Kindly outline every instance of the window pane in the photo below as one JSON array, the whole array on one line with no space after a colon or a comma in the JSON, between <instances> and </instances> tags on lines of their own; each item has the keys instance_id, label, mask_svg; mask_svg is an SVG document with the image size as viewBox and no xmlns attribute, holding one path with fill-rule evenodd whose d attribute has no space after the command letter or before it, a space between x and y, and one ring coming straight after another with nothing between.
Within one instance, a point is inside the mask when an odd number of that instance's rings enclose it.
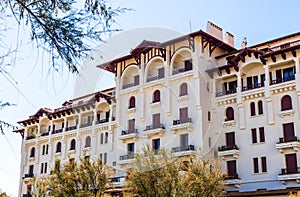
<instances>
[{"instance_id":1,"label":"window pane","mask_svg":"<svg viewBox=\"0 0 300 197\"><path fill-rule=\"evenodd\" d=\"M262 172L267 172L267 166L266 161L266 157L261 157L261 160Z\"/></svg>"},{"instance_id":2,"label":"window pane","mask_svg":"<svg viewBox=\"0 0 300 197\"><path fill-rule=\"evenodd\" d=\"M265 138L264 127L260 127L259 129L260 141L261 142L265 142Z\"/></svg>"},{"instance_id":3,"label":"window pane","mask_svg":"<svg viewBox=\"0 0 300 197\"><path fill-rule=\"evenodd\" d=\"M252 128L254 129L251 129L252 139L252 143L257 143L257 135L256 128Z\"/></svg>"}]
</instances>

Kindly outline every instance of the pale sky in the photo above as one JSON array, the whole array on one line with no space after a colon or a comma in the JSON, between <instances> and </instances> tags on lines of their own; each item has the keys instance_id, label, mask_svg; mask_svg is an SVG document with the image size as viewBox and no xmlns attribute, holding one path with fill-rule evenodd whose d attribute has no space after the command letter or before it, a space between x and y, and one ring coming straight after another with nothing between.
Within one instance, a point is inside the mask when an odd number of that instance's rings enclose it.
<instances>
[{"instance_id":1,"label":"pale sky","mask_svg":"<svg viewBox=\"0 0 300 197\"><path fill-rule=\"evenodd\" d=\"M154 27L165 28L183 33L184 34L190 33L190 25L192 31L196 31L200 29L205 30L207 21L211 21L222 28L224 32L228 31L235 36L235 47L240 49L240 44L243 38L247 37L248 45L252 45L299 31L300 23L298 11L300 4L299 0L253 0L249 1L231 0L192 0L188 1L164 0L153 0L149 1L141 0L110 0L113 6L125 7L134 9L134 11L130 11L115 19L117 23L116 27L125 31L145 27ZM10 82L2 75L0 75L0 100L14 102L17 106L7 108L0 111L0 120L16 124L17 121L25 119L30 115L34 114L39 108L43 107L58 108L66 100L73 98L73 90L76 77L66 72L59 74L48 74L47 54L43 54L44 51L35 49L33 45L28 45L16 54L16 64L12 67L8 67L7 70L18 83ZM12 133L10 129L5 129L5 135L0 135L0 189L7 192L10 195L16 197L18 193L20 161L21 156L20 154L21 136L17 134ZM9 32L4 39L8 46L15 47L16 40L20 40L22 36L17 37L17 31L21 35L25 35L24 29L15 29ZM98 87L95 91L108 87L113 86L113 84L104 84L104 81L108 81L109 75L103 75ZM14 87L18 87L19 91Z\"/></svg>"}]
</instances>

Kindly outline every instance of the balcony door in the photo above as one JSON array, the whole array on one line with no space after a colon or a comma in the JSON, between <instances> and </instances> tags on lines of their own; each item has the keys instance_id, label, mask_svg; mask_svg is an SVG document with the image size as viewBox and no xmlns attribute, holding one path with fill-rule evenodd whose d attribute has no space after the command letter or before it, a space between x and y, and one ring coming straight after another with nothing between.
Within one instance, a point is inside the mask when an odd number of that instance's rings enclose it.
<instances>
[{"instance_id":1,"label":"balcony door","mask_svg":"<svg viewBox=\"0 0 300 197\"><path fill-rule=\"evenodd\" d=\"M232 161L227 161L227 168L228 178L230 179L237 178L236 164L236 160L230 160Z\"/></svg>"},{"instance_id":2,"label":"balcony door","mask_svg":"<svg viewBox=\"0 0 300 197\"><path fill-rule=\"evenodd\" d=\"M155 128L159 128L160 126L160 113L156 114L153 114L153 118L152 116L153 120L153 127Z\"/></svg>"},{"instance_id":3,"label":"balcony door","mask_svg":"<svg viewBox=\"0 0 300 197\"><path fill-rule=\"evenodd\" d=\"M128 130L133 132L135 129L135 119L132 119L128 120Z\"/></svg>"},{"instance_id":4,"label":"balcony door","mask_svg":"<svg viewBox=\"0 0 300 197\"><path fill-rule=\"evenodd\" d=\"M180 122L182 123L186 123L188 120L188 108L187 107L185 108L180 108Z\"/></svg>"},{"instance_id":5,"label":"balcony door","mask_svg":"<svg viewBox=\"0 0 300 197\"><path fill-rule=\"evenodd\" d=\"M298 171L297 162L297 158L296 153L292 153L294 154L287 154L285 155L286 165L286 172L289 174L293 173L297 173Z\"/></svg>"},{"instance_id":6,"label":"balcony door","mask_svg":"<svg viewBox=\"0 0 300 197\"><path fill-rule=\"evenodd\" d=\"M180 137L180 147L187 147L189 145L188 142L188 134L181 134Z\"/></svg>"},{"instance_id":7,"label":"balcony door","mask_svg":"<svg viewBox=\"0 0 300 197\"><path fill-rule=\"evenodd\" d=\"M226 146L234 147L235 143L235 132L232 132L224 134L226 135Z\"/></svg>"},{"instance_id":8,"label":"balcony door","mask_svg":"<svg viewBox=\"0 0 300 197\"><path fill-rule=\"evenodd\" d=\"M294 124L292 123L286 123L288 124L283 124L283 128L284 140L285 142L294 141L295 137L294 128Z\"/></svg>"}]
</instances>

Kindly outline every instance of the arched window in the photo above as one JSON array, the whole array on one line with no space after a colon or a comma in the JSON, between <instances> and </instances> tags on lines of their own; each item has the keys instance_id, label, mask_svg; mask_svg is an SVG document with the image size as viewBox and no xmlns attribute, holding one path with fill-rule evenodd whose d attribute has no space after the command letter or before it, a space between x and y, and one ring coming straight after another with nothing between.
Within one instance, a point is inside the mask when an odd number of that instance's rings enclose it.
<instances>
[{"instance_id":1,"label":"arched window","mask_svg":"<svg viewBox=\"0 0 300 197\"><path fill-rule=\"evenodd\" d=\"M101 133L100 136L100 144L103 144L103 133Z\"/></svg>"},{"instance_id":2,"label":"arched window","mask_svg":"<svg viewBox=\"0 0 300 197\"><path fill-rule=\"evenodd\" d=\"M56 145L56 153L62 152L61 151L61 142L58 142Z\"/></svg>"},{"instance_id":3,"label":"arched window","mask_svg":"<svg viewBox=\"0 0 300 197\"><path fill-rule=\"evenodd\" d=\"M234 111L232 107L228 107L226 110L226 116L225 121L235 120L234 119Z\"/></svg>"},{"instance_id":4,"label":"arched window","mask_svg":"<svg viewBox=\"0 0 300 197\"><path fill-rule=\"evenodd\" d=\"M76 142L75 139L72 139L70 145L70 150L75 150L76 146Z\"/></svg>"},{"instance_id":5,"label":"arched window","mask_svg":"<svg viewBox=\"0 0 300 197\"><path fill-rule=\"evenodd\" d=\"M282 97L281 102L281 111L289 110L292 109L292 100L290 96L288 95L286 95Z\"/></svg>"},{"instance_id":6,"label":"arched window","mask_svg":"<svg viewBox=\"0 0 300 197\"><path fill-rule=\"evenodd\" d=\"M134 108L135 108L135 98L133 95L129 100L129 109Z\"/></svg>"},{"instance_id":7,"label":"arched window","mask_svg":"<svg viewBox=\"0 0 300 197\"><path fill-rule=\"evenodd\" d=\"M188 94L188 88L186 83L182 83L180 86L180 92L179 96L189 95Z\"/></svg>"},{"instance_id":8,"label":"arched window","mask_svg":"<svg viewBox=\"0 0 300 197\"><path fill-rule=\"evenodd\" d=\"M258 113L259 115L263 114L263 104L262 100L259 100L258 103Z\"/></svg>"},{"instance_id":9,"label":"arched window","mask_svg":"<svg viewBox=\"0 0 300 197\"><path fill-rule=\"evenodd\" d=\"M105 132L105 142L103 143L108 143L108 132Z\"/></svg>"},{"instance_id":10,"label":"arched window","mask_svg":"<svg viewBox=\"0 0 300 197\"><path fill-rule=\"evenodd\" d=\"M255 116L256 115L255 108L255 104L256 103L252 102L250 104L250 114L251 116Z\"/></svg>"},{"instance_id":11,"label":"arched window","mask_svg":"<svg viewBox=\"0 0 300 197\"><path fill-rule=\"evenodd\" d=\"M153 93L153 103L158 102L160 102L160 92L161 91L157 90Z\"/></svg>"},{"instance_id":12,"label":"arched window","mask_svg":"<svg viewBox=\"0 0 300 197\"><path fill-rule=\"evenodd\" d=\"M30 157L35 157L35 147L32 147L30 153Z\"/></svg>"},{"instance_id":13,"label":"arched window","mask_svg":"<svg viewBox=\"0 0 300 197\"><path fill-rule=\"evenodd\" d=\"M87 136L85 140L85 147L91 147L91 137L89 136Z\"/></svg>"}]
</instances>

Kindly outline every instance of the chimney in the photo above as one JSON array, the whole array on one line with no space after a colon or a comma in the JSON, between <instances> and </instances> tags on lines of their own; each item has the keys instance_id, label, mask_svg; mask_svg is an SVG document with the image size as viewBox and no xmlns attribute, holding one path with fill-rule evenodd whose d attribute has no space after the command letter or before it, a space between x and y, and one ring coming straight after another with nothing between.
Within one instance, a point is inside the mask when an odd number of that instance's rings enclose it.
<instances>
[{"instance_id":1,"label":"chimney","mask_svg":"<svg viewBox=\"0 0 300 197\"><path fill-rule=\"evenodd\" d=\"M219 39L219 40L223 40L223 37L222 28L221 28L213 23L209 21L207 23L206 32L215 37Z\"/></svg>"},{"instance_id":2,"label":"chimney","mask_svg":"<svg viewBox=\"0 0 300 197\"><path fill-rule=\"evenodd\" d=\"M228 32L226 32L225 37L225 38L224 42L233 47L234 47L234 35Z\"/></svg>"}]
</instances>

